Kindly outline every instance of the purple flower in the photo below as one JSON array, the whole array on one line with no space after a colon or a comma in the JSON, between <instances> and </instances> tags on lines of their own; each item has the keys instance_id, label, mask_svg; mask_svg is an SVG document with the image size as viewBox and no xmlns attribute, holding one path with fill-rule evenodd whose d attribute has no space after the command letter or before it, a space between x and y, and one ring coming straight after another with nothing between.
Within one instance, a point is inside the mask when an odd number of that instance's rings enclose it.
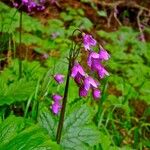
<instances>
[{"instance_id":1,"label":"purple flower","mask_svg":"<svg viewBox=\"0 0 150 150\"><path fill-rule=\"evenodd\" d=\"M82 83L81 81L84 79L84 76L83 76L79 73L78 72L74 79L78 86L79 85Z\"/></svg>"},{"instance_id":2,"label":"purple flower","mask_svg":"<svg viewBox=\"0 0 150 150\"><path fill-rule=\"evenodd\" d=\"M83 41L84 47L87 52L87 50L91 50L90 46L91 47L92 46L96 46L96 42L97 44L96 40L91 36L93 35L85 34L83 36Z\"/></svg>"},{"instance_id":3,"label":"purple flower","mask_svg":"<svg viewBox=\"0 0 150 150\"><path fill-rule=\"evenodd\" d=\"M13 3L14 7L18 7L21 3L23 7L29 12L31 12L37 10L41 11L46 8L44 7L46 6L44 6L46 2L45 0L38 0L40 1L32 0L22 0L17 2L13 1Z\"/></svg>"},{"instance_id":4,"label":"purple flower","mask_svg":"<svg viewBox=\"0 0 150 150\"><path fill-rule=\"evenodd\" d=\"M92 71L96 71L98 74L100 78L104 78L104 76L109 75L109 74L101 64L101 61L104 60L108 60L110 56L105 50L100 50L99 54L95 52L90 52L87 63L88 63L88 65L91 69Z\"/></svg>"},{"instance_id":5,"label":"purple flower","mask_svg":"<svg viewBox=\"0 0 150 150\"><path fill-rule=\"evenodd\" d=\"M79 96L82 97L86 97L88 93L88 92L82 85L79 89Z\"/></svg>"},{"instance_id":6,"label":"purple flower","mask_svg":"<svg viewBox=\"0 0 150 150\"><path fill-rule=\"evenodd\" d=\"M102 49L100 49L99 54L99 58L102 60L107 60L111 57L110 56L106 50Z\"/></svg>"},{"instance_id":7,"label":"purple flower","mask_svg":"<svg viewBox=\"0 0 150 150\"><path fill-rule=\"evenodd\" d=\"M45 6L37 6L37 10L40 11L44 10L45 8Z\"/></svg>"},{"instance_id":8,"label":"purple flower","mask_svg":"<svg viewBox=\"0 0 150 150\"><path fill-rule=\"evenodd\" d=\"M90 67L91 67L91 66L93 62L93 60L96 60L100 62L99 58L100 56L98 53L91 51L89 54L87 62Z\"/></svg>"},{"instance_id":9,"label":"purple flower","mask_svg":"<svg viewBox=\"0 0 150 150\"><path fill-rule=\"evenodd\" d=\"M28 3L30 1L28 0L22 0L22 3Z\"/></svg>"},{"instance_id":10,"label":"purple flower","mask_svg":"<svg viewBox=\"0 0 150 150\"><path fill-rule=\"evenodd\" d=\"M107 70L105 70L105 68L101 66L102 67L98 70L98 74L100 78L104 78L107 74L108 77L109 73L108 74Z\"/></svg>"},{"instance_id":11,"label":"purple flower","mask_svg":"<svg viewBox=\"0 0 150 150\"><path fill-rule=\"evenodd\" d=\"M60 99L61 101L63 97L57 94L53 94L52 97L52 98L54 102L51 107L52 111L54 114L58 114L62 106L61 107Z\"/></svg>"},{"instance_id":12,"label":"purple flower","mask_svg":"<svg viewBox=\"0 0 150 150\"><path fill-rule=\"evenodd\" d=\"M60 84L64 82L64 78L65 76L61 74L58 74L54 75L54 80L55 78L56 82Z\"/></svg>"},{"instance_id":13,"label":"purple flower","mask_svg":"<svg viewBox=\"0 0 150 150\"><path fill-rule=\"evenodd\" d=\"M82 67L79 63L75 62L73 68L72 66L71 75L74 79L77 75L78 77L80 73L81 76L85 76L85 73Z\"/></svg>"},{"instance_id":14,"label":"purple flower","mask_svg":"<svg viewBox=\"0 0 150 150\"><path fill-rule=\"evenodd\" d=\"M57 94L53 94L52 96L52 100L53 98L54 102L59 103L61 99L62 101L63 97Z\"/></svg>"},{"instance_id":15,"label":"purple flower","mask_svg":"<svg viewBox=\"0 0 150 150\"><path fill-rule=\"evenodd\" d=\"M92 78L93 77L87 76L89 77L85 77L84 82L84 88L87 92L90 88L97 88L99 84L97 81Z\"/></svg>"},{"instance_id":16,"label":"purple flower","mask_svg":"<svg viewBox=\"0 0 150 150\"><path fill-rule=\"evenodd\" d=\"M96 100L100 98L101 96L101 91L98 89L94 88L93 90L92 88L92 94L94 99Z\"/></svg>"},{"instance_id":17,"label":"purple flower","mask_svg":"<svg viewBox=\"0 0 150 150\"><path fill-rule=\"evenodd\" d=\"M58 103L53 103L55 104L52 104L51 108L53 113L57 115L61 109L62 106Z\"/></svg>"}]
</instances>

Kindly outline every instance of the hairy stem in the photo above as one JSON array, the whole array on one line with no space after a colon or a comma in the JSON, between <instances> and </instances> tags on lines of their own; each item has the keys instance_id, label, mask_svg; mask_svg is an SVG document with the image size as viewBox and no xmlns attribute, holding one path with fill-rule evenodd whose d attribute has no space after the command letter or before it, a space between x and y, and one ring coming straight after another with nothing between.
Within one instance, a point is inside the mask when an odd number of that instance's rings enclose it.
<instances>
[{"instance_id":1,"label":"hairy stem","mask_svg":"<svg viewBox=\"0 0 150 150\"><path fill-rule=\"evenodd\" d=\"M19 23L20 29L19 32L20 30L19 37L19 44L21 47L22 40L22 9L20 12L20 22ZM21 53L21 48L19 50L19 80L22 76L22 66Z\"/></svg>"},{"instance_id":2,"label":"hairy stem","mask_svg":"<svg viewBox=\"0 0 150 150\"><path fill-rule=\"evenodd\" d=\"M65 114L65 112L67 101L68 92L69 86L70 75L71 67L71 60L69 60L68 70L66 83L65 88L63 100L61 112L58 126L57 131L56 139L58 144L60 143L61 137L63 126Z\"/></svg>"}]
</instances>

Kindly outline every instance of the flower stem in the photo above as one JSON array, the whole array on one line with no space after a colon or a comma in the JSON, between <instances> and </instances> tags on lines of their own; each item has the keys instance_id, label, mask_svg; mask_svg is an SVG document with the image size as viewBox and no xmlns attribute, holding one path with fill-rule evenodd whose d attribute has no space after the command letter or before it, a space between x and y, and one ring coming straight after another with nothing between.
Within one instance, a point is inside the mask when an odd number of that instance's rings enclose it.
<instances>
[{"instance_id":1,"label":"flower stem","mask_svg":"<svg viewBox=\"0 0 150 150\"><path fill-rule=\"evenodd\" d=\"M69 57L68 61L69 59L68 69L67 78L65 88L63 100L62 107L61 111L60 116L59 122L57 130L56 140L58 144L60 143L62 132L64 120L65 115L65 111L67 102L68 91L69 87L70 76L72 67L74 64L74 62L77 56L78 56L79 51L78 48L76 52L76 44L75 46L73 41L72 40L71 48L69 53ZM75 32L78 31L81 33L82 33L79 29L75 29L72 34L72 38L73 37Z\"/></svg>"},{"instance_id":2,"label":"flower stem","mask_svg":"<svg viewBox=\"0 0 150 150\"><path fill-rule=\"evenodd\" d=\"M62 107L61 111L60 116L59 122L57 130L56 140L59 145L61 138L61 137L63 126L65 114L65 112L67 101L68 91L69 87L70 75L71 69L71 65L72 63L70 59L69 61L68 70L66 83L65 88L63 100Z\"/></svg>"}]
</instances>

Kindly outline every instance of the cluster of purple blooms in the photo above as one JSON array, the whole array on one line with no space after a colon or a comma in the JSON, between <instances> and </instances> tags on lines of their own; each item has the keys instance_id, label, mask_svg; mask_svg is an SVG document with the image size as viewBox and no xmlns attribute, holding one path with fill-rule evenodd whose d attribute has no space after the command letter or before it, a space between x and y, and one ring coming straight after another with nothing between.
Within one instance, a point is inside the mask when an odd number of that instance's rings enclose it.
<instances>
[{"instance_id":1,"label":"cluster of purple blooms","mask_svg":"<svg viewBox=\"0 0 150 150\"><path fill-rule=\"evenodd\" d=\"M28 12L31 12L37 10L37 11L41 11L45 9L45 6L44 6L46 2L46 0L38 0L40 1L34 0L26 0L16 1L17 0L13 1L13 6L17 8L19 8L21 6L25 8Z\"/></svg>"},{"instance_id":2,"label":"cluster of purple blooms","mask_svg":"<svg viewBox=\"0 0 150 150\"><path fill-rule=\"evenodd\" d=\"M99 52L96 52L92 50L92 46L93 47L97 45L97 42L91 35L87 34L83 34L83 43L85 51L89 52L88 53L88 55L87 64L92 72L96 72L101 80L103 78L107 75L109 75L109 74L104 67L103 68L102 62L108 60L110 57L106 50L104 50L100 45ZM101 90L100 92L99 87L100 83L92 77L85 72L83 68L80 64L79 62L75 61L73 66L71 70L71 76L79 87L79 96L82 97L86 97L91 89L92 93L92 95L95 100L96 100L100 99L101 95ZM61 104L60 101L62 98L62 96L56 94L52 97L54 102L51 107L54 114L58 114L61 108ZM58 74L54 76L54 78L59 84L63 82L64 80L64 75Z\"/></svg>"},{"instance_id":3,"label":"cluster of purple blooms","mask_svg":"<svg viewBox=\"0 0 150 150\"><path fill-rule=\"evenodd\" d=\"M92 47L97 45L97 41L90 35L88 34L84 34L83 37L83 42L85 50L88 51L88 55L87 64L92 72L97 72L98 75L100 79L104 78L107 75L109 75L105 68L102 66L102 62L105 60L108 60L110 56L107 52L107 51L102 48L101 47L98 53L92 50ZM96 80L90 76L86 73L81 65L77 62L75 62L73 67L72 70L71 76L72 76L79 87L79 95L82 97L86 97L91 88L93 97L96 100L100 98L101 94L101 92L98 87L99 87L100 83Z\"/></svg>"},{"instance_id":4,"label":"cluster of purple blooms","mask_svg":"<svg viewBox=\"0 0 150 150\"><path fill-rule=\"evenodd\" d=\"M60 95L58 94L54 94L52 95L53 103L51 107L52 111L54 114L58 114L61 108L61 100L64 98ZM60 84L64 82L64 78L65 76L61 74L57 74L53 76L55 77L54 78L57 83Z\"/></svg>"}]
</instances>

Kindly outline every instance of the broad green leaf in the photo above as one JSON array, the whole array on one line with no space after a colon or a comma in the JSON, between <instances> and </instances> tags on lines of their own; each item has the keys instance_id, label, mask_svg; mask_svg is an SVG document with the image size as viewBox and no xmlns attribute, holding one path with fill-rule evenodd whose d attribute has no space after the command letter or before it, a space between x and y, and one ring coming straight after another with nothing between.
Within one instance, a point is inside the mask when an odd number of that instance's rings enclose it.
<instances>
[{"instance_id":1,"label":"broad green leaf","mask_svg":"<svg viewBox=\"0 0 150 150\"><path fill-rule=\"evenodd\" d=\"M87 105L83 105L78 108L72 110L74 111L72 112L67 116L66 117L64 124L63 132L61 140L61 144L64 149L67 150L84 150L88 149L93 146L99 143L100 139L100 134L98 130L94 125L91 120L92 118L91 114L92 112L88 106Z\"/></svg>"},{"instance_id":2,"label":"broad green leaf","mask_svg":"<svg viewBox=\"0 0 150 150\"><path fill-rule=\"evenodd\" d=\"M18 101L23 101L27 100L27 99L33 92L35 87L34 86L33 82L27 82L24 80L19 80L17 83L17 81L13 83L8 86L7 87L3 93L0 93L1 94L0 97L0 105L9 104L11 104ZM6 84L5 85L6 87Z\"/></svg>"},{"instance_id":3,"label":"broad green leaf","mask_svg":"<svg viewBox=\"0 0 150 150\"><path fill-rule=\"evenodd\" d=\"M38 121L41 126L46 129L51 139L55 140L56 139L56 135L57 125L56 116L53 115L50 111L51 110L49 110L45 107L43 108L41 108L39 114Z\"/></svg>"},{"instance_id":4,"label":"broad green leaf","mask_svg":"<svg viewBox=\"0 0 150 150\"><path fill-rule=\"evenodd\" d=\"M24 127L24 119L20 117L11 116L9 117L0 124L0 145L7 143L9 141L17 135L17 133L19 133Z\"/></svg>"},{"instance_id":5,"label":"broad green leaf","mask_svg":"<svg viewBox=\"0 0 150 150\"><path fill-rule=\"evenodd\" d=\"M37 150L41 149L39 150L59 150L59 146L54 142L50 140L50 139L43 131L39 126L35 125L34 125L30 127L21 132L15 137L7 143L6 144L1 146L0 149L7 150Z\"/></svg>"}]
</instances>

